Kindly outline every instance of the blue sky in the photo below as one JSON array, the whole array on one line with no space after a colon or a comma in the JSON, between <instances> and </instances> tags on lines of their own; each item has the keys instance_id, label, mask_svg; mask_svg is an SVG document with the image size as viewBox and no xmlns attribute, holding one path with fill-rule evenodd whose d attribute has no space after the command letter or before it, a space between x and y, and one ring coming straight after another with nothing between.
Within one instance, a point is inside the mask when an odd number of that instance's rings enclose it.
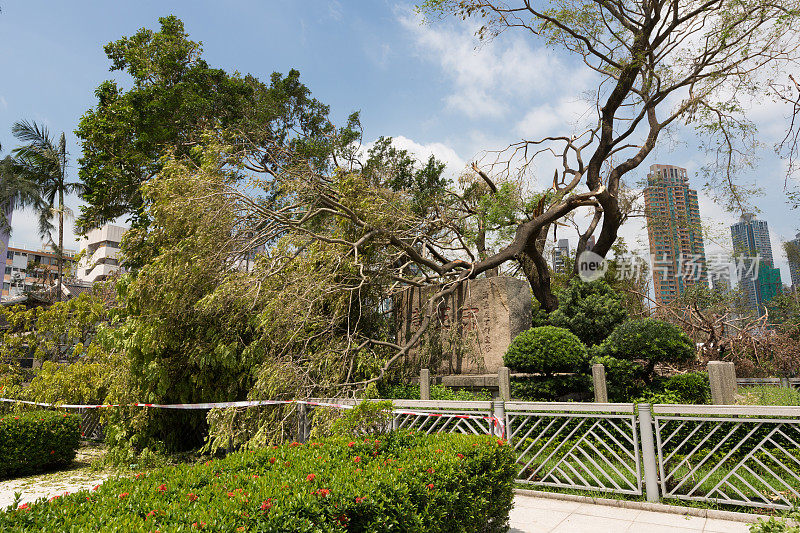
<instances>
[{"instance_id":1,"label":"blue sky","mask_svg":"<svg viewBox=\"0 0 800 533\"><path fill-rule=\"evenodd\" d=\"M573 60L520 33L510 33L476 49L471 27L453 20L424 26L413 14L411 4L380 0L232 1L72 1L0 0L0 141L5 156L16 144L10 133L11 123L22 118L42 122L55 132L65 131L71 142L72 176L77 177L76 161L81 153L73 132L81 115L95 103L93 91L103 79L125 79L110 71L102 46L143 26L157 28L157 17L174 14L182 19L192 39L203 41L205 59L214 66L267 78L271 72L296 68L315 96L331 106L335 118L341 122L352 110L361 110L366 142L381 135L394 136L400 144L424 158L429 152L446 161L454 176L483 150L497 149L522 138L544 133L569 133L587 105L579 97L592 80ZM771 102L762 102L752 113L762 130L764 146L756 171L742 179L759 181L767 194L754 201L771 227L773 252L778 258L781 240L791 239L800 228L800 212L791 210L782 199L782 163L771 148L786 128L785 109ZM662 145L630 178L631 184L643 178L650 163L667 163L687 167L691 176L703 163L694 135L679 129L674 142ZM737 218L701 195L701 213L722 246L731 246L727 226ZM39 244L32 215L18 212L14 218L12 243ZM635 219L621 232L633 246L647 248L641 221ZM546 164L540 169L544 185L553 177ZM784 260L778 260L785 284L790 279ZM78 200L72 197L69 205L77 211ZM708 253L720 248L709 241Z\"/></svg>"}]
</instances>

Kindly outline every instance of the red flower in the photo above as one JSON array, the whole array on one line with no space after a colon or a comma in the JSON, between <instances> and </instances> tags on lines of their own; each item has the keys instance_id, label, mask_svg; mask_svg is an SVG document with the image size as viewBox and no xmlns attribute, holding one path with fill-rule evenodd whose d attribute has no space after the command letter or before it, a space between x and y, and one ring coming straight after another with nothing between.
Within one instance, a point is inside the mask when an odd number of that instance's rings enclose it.
<instances>
[{"instance_id":1,"label":"red flower","mask_svg":"<svg viewBox=\"0 0 800 533\"><path fill-rule=\"evenodd\" d=\"M29 510L30 508L28 504L29 503L24 503L18 507L18 510Z\"/></svg>"},{"instance_id":2,"label":"red flower","mask_svg":"<svg viewBox=\"0 0 800 533\"><path fill-rule=\"evenodd\" d=\"M316 475L312 473L307 476L306 480L310 482L311 481L313 481L316 477Z\"/></svg>"},{"instance_id":3,"label":"red flower","mask_svg":"<svg viewBox=\"0 0 800 533\"><path fill-rule=\"evenodd\" d=\"M126 492L124 492L119 494L119 498L122 499L128 496L130 494Z\"/></svg>"},{"instance_id":4,"label":"red flower","mask_svg":"<svg viewBox=\"0 0 800 533\"><path fill-rule=\"evenodd\" d=\"M505 441L502 439L498 439L497 442L498 445L501 446L505 445Z\"/></svg>"},{"instance_id":5,"label":"red flower","mask_svg":"<svg viewBox=\"0 0 800 533\"><path fill-rule=\"evenodd\" d=\"M160 511L156 510L152 510L146 515L146 519L152 516L154 516Z\"/></svg>"},{"instance_id":6,"label":"red flower","mask_svg":"<svg viewBox=\"0 0 800 533\"><path fill-rule=\"evenodd\" d=\"M292 442L290 445L290 447L296 447L301 445L300 443L296 442Z\"/></svg>"},{"instance_id":7,"label":"red flower","mask_svg":"<svg viewBox=\"0 0 800 533\"><path fill-rule=\"evenodd\" d=\"M351 449L354 445L354 441L353 443L352 441L348 443L348 447L351 447Z\"/></svg>"},{"instance_id":8,"label":"red flower","mask_svg":"<svg viewBox=\"0 0 800 533\"><path fill-rule=\"evenodd\" d=\"M427 473L432 474L434 473L434 469L432 468L428 468L427 471Z\"/></svg>"},{"instance_id":9,"label":"red flower","mask_svg":"<svg viewBox=\"0 0 800 533\"><path fill-rule=\"evenodd\" d=\"M276 457L275 459L274 457L269 459L270 464L274 464L276 461Z\"/></svg>"},{"instance_id":10,"label":"red flower","mask_svg":"<svg viewBox=\"0 0 800 533\"><path fill-rule=\"evenodd\" d=\"M325 488L321 488L316 491L316 494L320 495L318 496L327 497L330 493L331 492L330 490Z\"/></svg>"},{"instance_id":11,"label":"red flower","mask_svg":"<svg viewBox=\"0 0 800 533\"><path fill-rule=\"evenodd\" d=\"M463 459L464 457L464 455L460 453L458 453L457 456L459 459Z\"/></svg>"},{"instance_id":12,"label":"red flower","mask_svg":"<svg viewBox=\"0 0 800 533\"><path fill-rule=\"evenodd\" d=\"M237 528L237 531L241 532L245 531L245 526L241 526Z\"/></svg>"},{"instance_id":13,"label":"red flower","mask_svg":"<svg viewBox=\"0 0 800 533\"><path fill-rule=\"evenodd\" d=\"M360 503L366 499L365 497L356 497L355 501L357 504Z\"/></svg>"},{"instance_id":14,"label":"red flower","mask_svg":"<svg viewBox=\"0 0 800 533\"><path fill-rule=\"evenodd\" d=\"M51 453L51 455L55 453L54 450L51 450L50 455Z\"/></svg>"},{"instance_id":15,"label":"red flower","mask_svg":"<svg viewBox=\"0 0 800 533\"><path fill-rule=\"evenodd\" d=\"M57 495L52 497L49 499L49 502L51 502L60 497L61 496Z\"/></svg>"},{"instance_id":16,"label":"red flower","mask_svg":"<svg viewBox=\"0 0 800 533\"><path fill-rule=\"evenodd\" d=\"M227 495L229 497L233 497L237 494L234 492L228 492Z\"/></svg>"},{"instance_id":17,"label":"red flower","mask_svg":"<svg viewBox=\"0 0 800 533\"><path fill-rule=\"evenodd\" d=\"M144 473L138 473L135 475L135 479L138 479L142 477L143 475L144 477Z\"/></svg>"},{"instance_id":18,"label":"red flower","mask_svg":"<svg viewBox=\"0 0 800 533\"><path fill-rule=\"evenodd\" d=\"M273 505L271 497L269 499L265 501L261 504L260 508L262 511L266 511L272 508Z\"/></svg>"},{"instance_id":19,"label":"red flower","mask_svg":"<svg viewBox=\"0 0 800 533\"><path fill-rule=\"evenodd\" d=\"M252 478L256 479L260 477L256 474L254 474L253 473Z\"/></svg>"},{"instance_id":20,"label":"red flower","mask_svg":"<svg viewBox=\"0 0 800 533\"><path fill-rule=\"evenodd\" d=\"M360 456L356 456L354 459L354 462L359 463L361 460Z\"/></svg>"},{"instance_id":21,"label":"red flower","mask_svg":"<svg viewBox=\"0 0 800 533\"><path fill-rule=\"evenodd\" d=\"M428 484L427 487L428 489L432 489L434 488L434 484L432 483Z\"/></svg>"},{"instance_id":22,"label":"red flower","mask_svg":"<svg viewBox=\"0 0 800 533\"><path fill-rule=\"evenodd\" d=\"M188 497L189 501L196 501L198 498L198 496L194 493L188 493Z\"/></svg>"},{"instance_id":23,"label":"red flower","mask_svg":"<svg viewBox=\"0 0 800 533\"><path fill-rule=\"evenodd\" d=\"M159 491L163 493L163 491L164 493L167 489L165 484L161 484L158 488Z\"/></svg>"},{"instance_id":24,"label":"red flower","mask_svg":"<svg viewBox=\"0 0 800 533\"><path fill-rule=\"evenodd\" d=\"M100 485L99 484L95 486L94 486L92 490L95 491L99 489Z\"/></svg>"},{"instance_id":25,"label":"red flower","mask_svg":"<svg viewBox=\"0 0 800 533\"><path fill-rule=\"evenodd\" d=\"M442 453L442 450L441 449L437 449L436 452L438 453Z\"/></svg>"},{"instance_id":26,"label":"red flower","mask_svg":"<svg viewBox=\"0 0 800 533\"><path fill-rule=\"evenodd\" d=\"M360 472L363 470L360 468L358 468L354 471L356 472Z\"/></svg>"}]
</instances>

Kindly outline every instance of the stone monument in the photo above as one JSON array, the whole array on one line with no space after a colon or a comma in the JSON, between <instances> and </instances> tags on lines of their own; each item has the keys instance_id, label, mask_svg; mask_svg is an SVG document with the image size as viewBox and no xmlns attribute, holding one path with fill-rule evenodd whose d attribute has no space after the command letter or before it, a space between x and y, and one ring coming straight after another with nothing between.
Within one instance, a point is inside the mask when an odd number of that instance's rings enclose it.
<instances>
[{"instance_id":1,"label":"stone monument","mask_svg":"<svg viewBox=\"0 0 800 533\"><path fill-rule=\"evenodd\" d=\"M496 374L503 363L503 357L512 339L521 332L531 327L532 311L532 298L529 284L525 281L509 277L489 277L464 282L459 289L449 296L436 303L434 315L426 333L430 342L437 343L441 355L440 360L429 361L430 355L424 353L418 346L411 350L406 359L406 364L428 367L438 375L467 374ZM421 322L429 297L437 292L437 288L422 288L410 287L395 298L395 305L398 343L402 343L413 336Z\"/></svg>"}]
</instances>

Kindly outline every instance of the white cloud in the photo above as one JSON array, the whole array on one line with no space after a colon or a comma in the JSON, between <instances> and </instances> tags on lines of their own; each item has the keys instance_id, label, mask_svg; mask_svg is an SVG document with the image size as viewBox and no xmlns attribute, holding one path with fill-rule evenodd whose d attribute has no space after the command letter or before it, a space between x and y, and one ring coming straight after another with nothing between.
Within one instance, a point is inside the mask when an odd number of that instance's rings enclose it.
<instances>
[{"instance_id":1,"label":"white cloud","mask_svg":"<svg viewBox=\"0 0 800 533\"><path fill-rule=\"evenodd\" d=\"M554 104L546 103L530 110L515 126L515 131L522 137L528 139L538 139L550 135L558 135L579 134L586 130L595 116L593 106L583 101L566 99L562 99Z\"/></svg>"},{"instance_id":2,"label":"white cloud","mask_svg":"<svg viewBox=\"0 0 800 533\"><path fill-rule=\"evenodd\" d=\"M476 45L477 41L474 36L475 27L466 23L460 24L423 24L418 16L405 12L399 16L401 25L412 35L420 55L425 59L439 64L444 74L452 83L451 93L444 98L449 109L463 113L470 118L486 117L499 118L508 115L515 106L528 103L533 99L558 93L562 88L552 80L569 80L570 91L580 91L585 84L585 76L569 69L558 59L553 51L543 47L533 48L522 36L507 34L500 39Z\"/></svg>"},{"instance_id":3,"label":"white cloud","mask_svg":"<svg viewBox=\"0 0 800 533\"><path fill-rule=\"evenodd\" d=\"M436 142L432 143L422 144L401 135L392 137L392 143L395 148L405 150L421 163L425 163L431 155L446 164L445 175L449 178L455 180L466 167L466 162L453 148L443 143ZM364 160L368 151L373 147L375 140L364 144L360 153L360 158Z\"/></svg>"},{"instance_id":4,"label":"white cloud","mask_svg":"<svg viewBox=\"0 0 800 533\"><path fill-rule=\"evenodd\" d=\"M337 21L341 21L343 17L343 12L342 7L339 1L335 0L329 0L328 5L328 12L330 17Z\"/></svg>"}]
</instances>

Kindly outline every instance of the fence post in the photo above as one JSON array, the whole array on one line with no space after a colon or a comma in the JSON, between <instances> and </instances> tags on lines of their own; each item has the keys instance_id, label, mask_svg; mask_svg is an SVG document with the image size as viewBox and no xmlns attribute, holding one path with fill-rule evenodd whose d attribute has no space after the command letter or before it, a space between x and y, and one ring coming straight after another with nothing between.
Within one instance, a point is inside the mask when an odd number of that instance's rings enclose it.
<instances>
[{"instance_id":1,"label":"fence post","mask_svg":"<svg viewBox=\"0 0 800 533\"><path fill-rule=\"evenodd\" d=\"M492 434L502 438L507 438L505 427L506 422L505 419L505 401L493 401L491 406L493 415L496 420L492 420L492 428L493 426Z\"/></svg>"},{"instance_id":2,"label":"fence post","mask_svg":"<svg viewBox=\"0 0 800 533\"><path fill-rule=\"evenodd\" d=\"M647 502L659 502L658 473L653 433L653 428L651 408L651 404L637 404L640 430L641 448L643 461L646 495Z\"/></svg>"},{"instance_id":3,"label":"fence post","mask_svg":"<svg viewBox=\"0 0 800 533\"><path fill-rule=\"evenodd\" d=\"M510 387L510 371L508 367L502 366L498 370L498 379L499 395L499 399L505 402L511 400Z\"/></svg>"},{"instance_id":4,"label":"fence post","mask_svg":"<svg viewBox=\"0 0 800 533\"><path fill-rule=\"evenodd\" d=\"M607 385L604 366L601 364L594 364L592 367L592 375L594 391L594 398L596 403L608 403Z\"/></svg>"},{"instance_id":5,"label":"fence post","mask_svg":"<svg viewBox=\"0 0 800 533\"><path fill-rule=\"evenodd\" d=\"M420 400L430 400L430 374L429 369L425 368L420 370Z\"/></svg>"},{"instance_id":6,"label":"fence post","mask_svg":"<svg viewBox=\"0 0 800 533\"><path fill-rule=\"evenodd\" d=\"M790 387L788 378L786 377L781 377L780 379L780 383L781 387L789 388Z\"/></svg>"},{"instance_id":7,"label":"fence post","mask_svg":"<svg viewBox=\"0 0 800 533\"><path fill-rule=\"evenodd\" d=\"M709 361L708 366L709 379L712 397L712 403L716 405L731 405L735 403L735 397L737 390L736 376L734 363L730 362L716 361Z\"/></svg>"},{"instance_id":8,"label":"fence post","mask_svg":"<svg viewBox=\"0 0 800 533\"><path fill-rule=\"evenodd\" d=\"M303 444L306 440L307 418L307 409L306 405L301 403L297 405L298 413L298 434L297 441Z\"/></svg>"}]
</instances>

